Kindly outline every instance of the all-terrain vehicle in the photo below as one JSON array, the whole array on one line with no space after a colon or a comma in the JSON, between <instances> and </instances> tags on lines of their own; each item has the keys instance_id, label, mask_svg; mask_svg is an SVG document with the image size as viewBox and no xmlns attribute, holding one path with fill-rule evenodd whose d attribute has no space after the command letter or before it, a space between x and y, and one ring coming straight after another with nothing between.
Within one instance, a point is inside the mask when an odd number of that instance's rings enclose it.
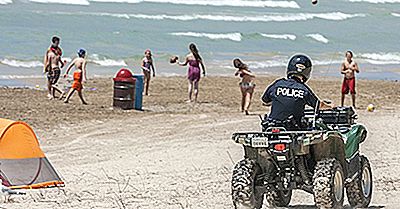
<instances>
[{"instance_id":1,"label":"all-terrain vehicle","mask_svg":"<svg viewBox=\"0 0 400 209\"><path fill-rule=\"evenodd\" d=\"M244 145L244 159L235 165L232 178L232 197L235 208L242 208L261 209L264 199L273 207L282 207L289 206L293 189L300 189L313 194L315 203L318 208L342 208L344 199L345 188L349 202L352 207L367 207L371 201L372 189L372 174L370 164L367 158L360 154L359 146L367 138L367 130L363 125L355 123L357 116L352 107L339 107L328 110L306 111L301 125L295 124L291 118L285 121L272 121L265 118L262 121L263 132L234 133L232 138L235 142Z\"/></svg>"}]
</instances>

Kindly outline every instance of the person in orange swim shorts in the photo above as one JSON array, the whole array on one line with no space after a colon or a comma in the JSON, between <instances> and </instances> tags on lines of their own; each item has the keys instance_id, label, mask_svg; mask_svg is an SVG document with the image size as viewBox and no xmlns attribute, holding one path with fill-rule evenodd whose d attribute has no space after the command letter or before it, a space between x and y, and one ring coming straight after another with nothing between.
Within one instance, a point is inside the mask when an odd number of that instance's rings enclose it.
<instances>
[{"instance_id":1,"label":"person in orange swim shorts","mask_svg":"<svg viewBox=\"0 0 400 209\"><path fill-rule=\"evenodd\" d=\"M87 104L82 95L82 91L83 87L82 83L86 81L87 80L86 73L86 59L85 61L86 52L83 48L78 51L78 57L74 59L70 65L69 65L64 77L67 77L68 74L74 65L76 70L75 70L73 74L74 81L73 82L71 88L68 93L65 100L64 99L64 103L68 103L71 97L76 90L81 100L84 105L88 105Z\"/></svg>"}]
</instances>

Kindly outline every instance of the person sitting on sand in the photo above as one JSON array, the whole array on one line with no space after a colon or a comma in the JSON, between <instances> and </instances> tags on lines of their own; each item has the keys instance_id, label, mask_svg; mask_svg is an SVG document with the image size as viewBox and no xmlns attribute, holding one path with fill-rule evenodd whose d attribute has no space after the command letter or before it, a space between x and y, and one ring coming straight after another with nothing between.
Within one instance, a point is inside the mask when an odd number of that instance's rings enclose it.
<instances>
[{"instance_id":1,"label":"person sitting on sand","mask_svg":"<svg viewBox=\"0 0 400 209\"><path fill-rule=\"evenodd\" d=\"M153 73L153 77L155 77L155 72L154 63L152 58L152 54L150 50L148 48L145 52L145 56L142 60L142 64L141 67L143 71L144 76L145 90L145 94L146 96L150 94L148 94L151 77L151 70Z\"/></svg>"},{"instance_id":2,"label":"person sitting on sand","mask_svg":"<svg viewBox=\"0 0 400 209\"><path fill-rule=\"evenodd\" d=\"M76 71L75 69L73 76L74 80L72 84L71 88L68 93L64 102L68 104L69 100L75 91L77 91L79 96L79 97L84 105L87 105L82 95L82 91L83 87L82 83L86 81L87 80L86 73L86 64L87 64L85 59L86 52L83 48L78 51L78 57L74 59L70 65L69 65L65 74L64 77L68 77L67 76L72 67L75 66Z\"/></svg>"},{"instance_id":3,"label":"person sitting on sand","mask_svg":"<svg viewBox=\"0 0 400 209\"><path fill-rule=\"evenodd\" d=\"M345 96L350 92L352 99L352 104L354 108L356 108L355 101L356 100L355 95L356 94L355 87L355 73L359 73L359 69L358 65L354 60L352 51L347 51L345 55L346 57L345 61L342 63L341 68L341 74L344 74L344 77L342 85L342 89L341 106L345 105L344 104Z\"/></svg>"},{"instance_id":4,"label":"person sitting on sand","mask_svg":"<svg viewBox=\"0 0 400 209\"><path fill-rule=\"evenodd\" d=\"M202 59L195 44L191 43L189 46L190 53L186 56L185 61L181 63L178 62L178 65L182 66L186 66L189 65L188 72L188 77L189 85L188 92L189 100L186 102L192 102L192 94L194 91L194 95L195 97L194 102L198 102L197 101L199 90L199 83L201 76L200 65L203 71L203 76L207 75L206 74L206 70Z\"/></svg>"},{"instance_id":5,"label":"person sitting on sand","mask_svg":"<svg viewBox=\"0 0 400 209\"><path fill-rule=\"evenodd\" d=\"M65 63L67 63L62 61L62 50L59 46L60 40L60 38L56 36L55 35L52 39L52 44L50 47L46 52L46 54L44 60L44 73L47 73L48 83L48 95L49 99L54 99L55 97L55 91L60 92L58 93L63 94L63 90L62 92L57 86L57 83L59 79L61 72L61 68L63 68Z\"/></svg>"},{"instance_id":6,"label":"person sitting on sand","mask_svg":"<svg viewBox=\"0 0 400 209\"><path fill-rule=\"evenodd\" d=\"M255 75L249 70L247 65L243 63L240 59L234 59L233 62L234 67L239 69L235 72L235 76L239 76L243 79L242 80L239 84L242 95L241 106L241 111L246 113L244 114L248 115L250 115L249 114L248 110L251 103L252 96L255 88L255 84L253 81L255 77Z\"/></svg>"}]
</instances>

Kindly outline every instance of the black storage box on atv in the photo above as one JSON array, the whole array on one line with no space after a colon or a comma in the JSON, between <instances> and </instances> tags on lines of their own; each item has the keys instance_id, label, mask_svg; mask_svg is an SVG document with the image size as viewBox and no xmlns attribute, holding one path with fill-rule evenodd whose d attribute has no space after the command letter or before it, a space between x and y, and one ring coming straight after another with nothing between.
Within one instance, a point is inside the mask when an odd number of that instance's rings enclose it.
<instances>
[{"instance_id":1,"label":"black storage box on atv","mask_svg":"<svg viewBox=\"0 0 400 209\"><path fill-rule=\"evenodd\" d=\"M323 120L323 123L327 125L349 126L355 124L355 120L357 119L356 113L352 107L338 107L333 109L327 110L320 110L318 114L318 118Z\"/></svg>"}]
</instances>

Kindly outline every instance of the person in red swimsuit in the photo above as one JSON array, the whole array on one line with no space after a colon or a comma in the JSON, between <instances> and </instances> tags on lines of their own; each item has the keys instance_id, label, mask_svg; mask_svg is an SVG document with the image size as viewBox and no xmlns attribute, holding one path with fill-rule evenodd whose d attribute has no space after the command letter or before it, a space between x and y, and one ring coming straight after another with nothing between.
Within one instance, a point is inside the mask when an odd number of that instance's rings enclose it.
<instances>
[{"instance_id":1,"label":"person in red swimsuit","mask_svg":"<svg viewBox=\"0 0 400 209\"><path fill-rule=\"evenodd\" d=\"M73 76L74 80L70 90L64 102L68 104L69 100L75 91L77 91L79 96L81 100L84 105L87 105L82 95L82 91L83 87L82 83L86 81L87 80L86 73L86 62L85 58L86 52L83 48L78 51L78 58L75 58L69 66L64 76L64 77L68 77L67 76L72 67L75 66L76 70L74 72Z\"/></svg>"},{"instance_id":2,"label":"person in red swimsuit","mask_svg":"<svg viewBox=\"0 0 400 209\"><path fill-rule=\"evenodd\" d=\"M341 73L344 75L344 79L342 85L342 89L341 106L343 106L344 105L345 95L349 93L351 94L352 98L352 104L355 109L356 107L355 100L356 100L355 96L356 92L355 87L355 73L359 73L359 69L358 65L354 60L352 51L347 51L345 57L346 55L346 60L342 63L341 68Z\"/></svg>"}]
</instances>

